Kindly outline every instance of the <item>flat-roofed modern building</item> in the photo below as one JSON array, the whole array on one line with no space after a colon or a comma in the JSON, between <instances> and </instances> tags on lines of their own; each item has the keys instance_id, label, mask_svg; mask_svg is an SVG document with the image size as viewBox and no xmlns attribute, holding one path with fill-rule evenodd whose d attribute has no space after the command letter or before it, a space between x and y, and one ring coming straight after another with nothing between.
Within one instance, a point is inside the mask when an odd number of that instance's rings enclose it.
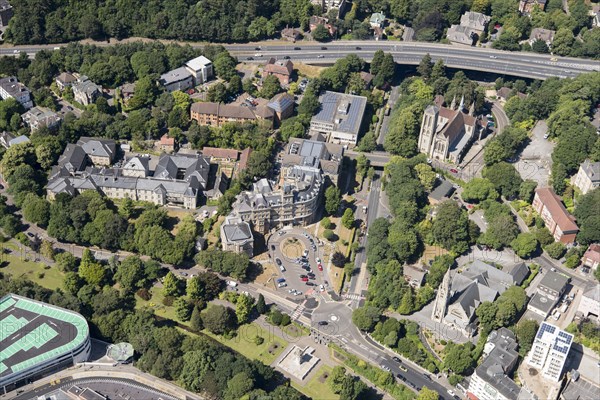
<instances>
[{"instance_id":1,"label":"flat-roofed modern building","mask_svg":"<svg viewBox=\"0 0 600 400\"><path fill-rule=\"evenodd\" d=\"M194 82L194 78L187 68L183 67L180 67L173 70L169 71L165 73L160 76L159 83L169 92L178 91L184 91L191 88Z\"/></svg>"},{"instance_id":2,"label":"flat-roofed modern building","mask_svg":"<svg viewBox=\"0 0 600 400\"><path fill-rule=\"evenodd\" d=\"M21 385L77 363L86 361L90 355L91 345L88 324L84 317L75 312L24 297L12 294L0 298L0 393L5 393Z\"/></svg>"},{"instance_id":3,"label":"flat-roofed modern building","mask_svg":"<svg viewBox=\"0 0 600 400\"><path fill-rule=\"evenodd\" d=\"M365 111L367 101L366 97L327 91L318 98L321 105L320 111L312 117L310 125L311 134L316 135L320 134L326 137L328 142L346 145L356 145Z\"/></svg>"},{"instance_id":4,"label":"flat-roofed modern building","mask_svg":"<svg viewBox=\"0 0 600 400\"><path fill-rule=\"evenodd\" d=\"M566 363L573 339L573 335L562 330L555 326L545 322L542 322L526 360L528 365L541 370L543 377L555 382L559 381L562 375L562 371Z\"/></svg>"},{"instance_id":5,"label":"flat-roofed modern building","mask_svg":"<svg viewBox=\"0 0 600 400\"><path fill-rule=\"evenodd\" d=\"M213 65L211 61L207 58L203 56L199 56L189 61L185 64L185 68L189 71L192 76L194 80L195 85L199 85L208 81L213 77Z\"/></svg>"}]
</instances>

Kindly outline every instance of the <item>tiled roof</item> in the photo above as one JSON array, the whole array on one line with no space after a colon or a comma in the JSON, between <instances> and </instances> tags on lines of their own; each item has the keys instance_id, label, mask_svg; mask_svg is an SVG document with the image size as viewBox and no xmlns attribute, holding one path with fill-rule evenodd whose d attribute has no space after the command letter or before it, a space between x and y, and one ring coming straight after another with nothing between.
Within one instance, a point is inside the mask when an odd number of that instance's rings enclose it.
<instances>
[{"instance_id":1,"label":"tiled roof","mask_svg":"<svg viewBox=\"0 0 600 400\"><path fill-rule=\"evenodd\" d=\"M541 201L551 214L553 220L560 228L562 232L577 231L578 227L574 221L574 217L567 211L559 197L554 192L551 188L539 188L535 191Z\"/></svg>"}]
</instances>

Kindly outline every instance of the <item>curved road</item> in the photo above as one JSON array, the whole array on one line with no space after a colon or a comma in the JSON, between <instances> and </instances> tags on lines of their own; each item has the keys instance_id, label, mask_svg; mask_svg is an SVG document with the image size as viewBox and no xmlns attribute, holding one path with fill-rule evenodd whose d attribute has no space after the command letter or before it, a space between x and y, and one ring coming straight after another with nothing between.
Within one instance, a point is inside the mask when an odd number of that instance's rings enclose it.
<instances>
[{"instance_id":1,"label":"curved road","mask_svg":"<svg viewBox=\"0 0 600 400\"><path fill-rule=\"evenodd\" d=\"M537 79L546 79L550 77L575 77L581 73L600 70L600 61L594 60L563 57L552 58L552 56L525 52L510 52L484 48L449 45L437 43L381 41L337 41L328 43L306 42L290 43L278 41L266 41L257 43L224 45L232 54L238 56L241 61L264 62L270 57L282 58L287 56L292 60L310 63L330 64L350 53L354 53L367 60L371 59L376 50L381 50L393 54L395 61L401 64L417 65L425 54L429 53L434 61L442 59L448 67L461 69L472 70ZM53 45L29 45L0 48L0 55L13 55L24 52L31 56L42 50L53 50L65 44L55 44ZM194 47L204 47L206 43L190 43ZM107 46L112 44L97 41L98 46Z\"/></svg>"}]
</instances>

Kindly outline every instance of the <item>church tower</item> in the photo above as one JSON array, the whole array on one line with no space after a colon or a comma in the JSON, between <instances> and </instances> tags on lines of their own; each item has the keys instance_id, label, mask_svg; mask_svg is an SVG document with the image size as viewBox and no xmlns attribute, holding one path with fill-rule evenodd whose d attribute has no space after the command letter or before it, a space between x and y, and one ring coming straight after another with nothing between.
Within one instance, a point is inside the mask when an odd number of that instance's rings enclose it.
<instances>
[{"instance_id":1,"label":"church tower","mask_svg":"<svg viewBox=\"0 0 600 400\"><path fill-rule=\"evenodd\" d=\"M424 153L430 156L433 150L432 148L432 144L434 140L437 124L439 109L437 106L431 105L425 109L423 116L419 138L418 144L419 152Z\"/></svg>"},{"instance_id":2,"label":"church tower","mask_svg":"<svg viewBox=\"0 0 600 400\"><path fill-rule=\"evenodd\" d=\"M433 321L441 323L446 313L447 305L449 296L450 286L450 267L444 276L444 277L442 282L439 287L433 307L432 316Z\"/></svg>"}]
</instances>

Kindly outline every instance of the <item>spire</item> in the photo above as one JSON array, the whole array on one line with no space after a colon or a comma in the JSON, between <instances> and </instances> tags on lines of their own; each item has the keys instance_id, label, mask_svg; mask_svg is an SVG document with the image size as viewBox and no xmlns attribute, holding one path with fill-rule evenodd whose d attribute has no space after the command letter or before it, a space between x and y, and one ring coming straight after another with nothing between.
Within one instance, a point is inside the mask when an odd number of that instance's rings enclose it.
<instances>
[{"instance_id":1,"label":"spire","mask_svg":"<svg viewBox=\"0 0 600 400\"><path fill-rule=\"evenodd\" d=\"M464 107L464 93L461 98L460 104L459 107L459 111L463 111Z\"/></svg>"},{"instance_id":2,"label":"spire","mask_svg":"<svg viewBox=\"0 0 600 400\"><path fill-rule=\"evenodd\" d=\"M450 290L450 269L449 267L443 278L442 282L439 286L432 312L432 319L436 322L441 322L444 317L446 313L448 301Z\"/></svg>"},{"instance_id":3,"label":"spire","mask_svg":"<svg viewBox=\"0 0 600 400\"><path fill-rule=\"evenodd\" d=\"M456 94L453 98L452 103L451 101L450 109L453 110L455 109L456 105Z\"/></svg>"},{"instance_id":4,"label":"spire","mask_svg":"<svg viewBox=\"0 0 600 400\"><path fill-rule=\"evenodd\" d=\"M474 116L475 109L475 105L473 101L469 109L469 114L470 116Z\"/></svg>"}]
</instances>

